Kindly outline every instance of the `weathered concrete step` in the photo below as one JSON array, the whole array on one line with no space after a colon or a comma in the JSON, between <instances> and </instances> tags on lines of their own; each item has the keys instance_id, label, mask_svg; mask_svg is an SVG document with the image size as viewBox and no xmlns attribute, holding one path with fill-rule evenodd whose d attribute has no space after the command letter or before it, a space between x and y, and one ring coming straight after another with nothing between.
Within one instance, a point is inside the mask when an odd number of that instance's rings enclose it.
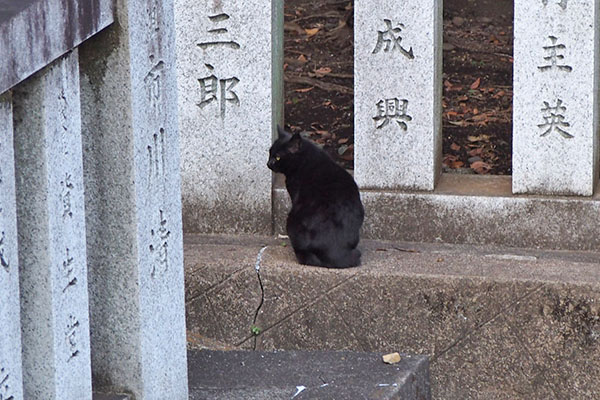
<instances>
[{"instance_id":1,"label":"weathered concrete step","mask_svg":"<svg viewBox=\"0 0 600 400\"><path fill-rule=\"evenodd\" d=\"M511 176L494 176L442 174L434 192L362 190L361 196L365 209L365 220L362 230L363 238L423 242L438 242L462 244L495 244L504 246L552 249L594 251L600 249L600 191L590 197L543 196L537 195L512 195ZM291 204L281 176L276 174L273 193L274 215L274 228L276 233L285 233L285 223Z\"/></svg>"},{"instance_id":2,"label":"weathered concrete step","mask_svg":"<svg viewBox=\"0 0 600 400\"><path fill-rule=\"evenodd\" d=\"M358 352L306 351L265 352L259 351L222 351L203 350L188 352L190 400L230 400L239 399L248 400L297 399L384 399L425 400L430 399L429 374L429 364L426 356L403 356L400 362L392 365L384 364L382 360L382 354Z\"/></svg>"},{"instance_id":3,"label":"weathered concrete step","mask_svg":"<svg viewBox=\"0 0 600 400\"><path fill-rule=\"evenodd\" d=\"M595 252L548 252L482 247L363 241L363 266L354 269L336 270L303 266L296 263L292 250L284 241L272 238L188 236L185 240L186 288L188 338L191 344L208 340L232 348L268 350L287 349L350 350L372 352L399 352L431 355L432 397L436 399L579 399L600 398L600 254ZM259 250L266 245L259 263L263 294L255 268ZM253 325L261 332L256 336L250 331Z\"/></svg>"}]
</instances>

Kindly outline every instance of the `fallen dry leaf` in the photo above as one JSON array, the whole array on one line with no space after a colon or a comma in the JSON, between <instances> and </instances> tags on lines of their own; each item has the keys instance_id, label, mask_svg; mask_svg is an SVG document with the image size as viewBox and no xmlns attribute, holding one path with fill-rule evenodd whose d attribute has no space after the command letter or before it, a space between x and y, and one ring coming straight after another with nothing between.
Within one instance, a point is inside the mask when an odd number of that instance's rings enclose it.
<instances>
[{"instance_id":1,"label":"fallen dry leaf","mask_svg":"<svg viewBox=\"0 0 600 400\"><path fill-rule=\"evenodd\" d=\"M451 150L455 151L459 151L461 148L462 147L457 144L453 142L450 147Z\"/></svg>"},{"instance_id":2,"label":"fallen dry leaf","mask_svg":"<svg viewBox=\"0 0 600 400\"><path fill-rule=\"evenodd\" d=\"M305 93L310 91L314 89L314 87L307 87L309 88L304 88L296 89L293 91L300 93Z\"/></svg>"},{"instance_id":3,"label":"fallen dry leaf","mask_svg":"<svg viewBox=\"0 0 600 400\"><path fill-rule=\"evenodd\" d=\"M340 146L340 149L337 149L341 159L348 161L350 161L354 159L354 146L353 144L347 145L344 144ZM341 153L339 151L343 149L345 150Z\"/></svg>"},{"instance_id":4,"label":"fallen dry leaf","mask_svg":"<svg viewBox=\"0 0 600 400\"><path fill-rule=\"evenodd\" d=\"M401 357L399 353L396 352L394 353L387 354L383 356L383 362L389 364L393 364L397 363L401 361Z\"/></svg>"},{"instance_id":5,"label":"fallen dry leaf","mask_svg":"<svg viewBox=\"0 0 600 400\"><path fill-rule=\"evenodd\" d=\"M488 117L486 114L478 114L480 115L475 115L471 118L474 122L478 122L487 121Z\"/></svg>"},{"instance_id":6,"label":"fallen dry leaf","mask_svg":"<svg viewBox=\"0 0 600 400\"><path fill-rule=\"evenodd\" d=\"M299 61L303 63L306 63L307 62L307 58L302 54L296 59Z\"/></svg>"},{"instance_id":7,"label":"fallen dry leaf","mask_svg":"<svg viewBox=\"0 0 600 400\"><path fill-rule=\"evenodd\" d=\"M319 78L323 77L328 74L331 73L332 69L328 67L322 67L313 71L315 76Z\"/></svg>"},{"instance_id":8,"label":"fallen dry leaf","mask_svg":"<svg viewBox=\"0 0 600 400\"><path fill-rule=\"evenodd\" d=\"M302 34L303 32L303 30L301 26L296 23L292 22L285 22L284 25L284 30L287 31L295 32L298 34Z\"/></svg>"},{"instance_id":9,"label":"fallen dry leaf","mask_svg":"<svg viewBox=\"0 0 600 400\"><path fill-rule=\"evenodd\" d=\"M482 149L480 146L469 151L468 154L470 156L477 156L481 155L482 151Z\"/></svg>"},{"instance_id":10,"label":"fallen dry leaf","mask_svg":"<svg viewBox=\"0 0 600 400\"><path fill-rule=\"evenodd\" d=\"M492 167L488 164L482 161L476 161L470 164L470 168L477 172L479 174L484 174L490 171Z\"/></svg>"},{"instance_id":11,"label":"fallen dry leaf","mask_svg":"<svg viewBox=\"0 0 600 400\"><path fill-rule=\"evenodd\" d=\"M474 90L478 88L479 87L481 82L481 78L478 78L470 85L470 89Z\"/></svg>"},{"instance_id":12,"label":"fallen dry leaf","mask_svg":"<svg viewBox=\"0 0 600 400\"><path fill-rule=\"evenodd\" d=\"M305 29L305 33L310 37L313 36L318 33L320 29L318 28L311 28L309 29Z\"/></svg>"}]
</instances>

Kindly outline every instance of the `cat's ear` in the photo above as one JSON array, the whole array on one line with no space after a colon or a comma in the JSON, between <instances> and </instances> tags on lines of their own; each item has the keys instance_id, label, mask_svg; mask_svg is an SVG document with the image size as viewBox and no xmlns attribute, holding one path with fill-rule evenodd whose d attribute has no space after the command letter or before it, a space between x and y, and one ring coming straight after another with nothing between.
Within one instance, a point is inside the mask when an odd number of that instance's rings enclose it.
<instances>
[{"instance_id":1,"label":"cat's ear","mask_svg":"<svg viewBox=\"0 0 600 400\"><path fill-rule=\"evenodd\" d=\"M291 138L288 143L288 148L291 154L299 152L302 147L302 138L300 134L301 133L295 133Z\"/></svg>"},{"instance_id":2,"label":"cat's ear","mask_svg":"<svg viewBox=\"0 0 600 400\"><path fill-rule=\"evenodd\" d=\"M278 137L280 139L289 139L292 135L284 130L281 126L277 125Z\"/></svg>"}]
</instances>

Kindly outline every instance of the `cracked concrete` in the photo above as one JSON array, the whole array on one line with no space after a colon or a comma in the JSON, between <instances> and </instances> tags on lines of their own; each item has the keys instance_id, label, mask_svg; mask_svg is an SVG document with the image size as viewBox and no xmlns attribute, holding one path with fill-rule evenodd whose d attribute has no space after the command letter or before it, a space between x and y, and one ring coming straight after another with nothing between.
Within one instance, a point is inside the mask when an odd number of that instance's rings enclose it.
<instances>
[{"instance_id":1,"label":"cracked concrete","mask_svg":"<svg viewBox=\"0 0 600 400\"><path fill-rule=\"evenodd\" d=\"M579 399L600 398L600 254L596 252L544 251L478 246L421 244L365 241L361 244L364 265L358 268L339 270L302 266L297 263L287 241L264 237L188 236L185 241L187 316L189 338L205 338L206 347L253 348L255 339L257 349L319 349L396 352L432 355L431 372L433 399ZM253 321L262 293L254 269L258 252L266 245L260 269L265 301ZM249 331L253 322L262 329L257 338Z\"/></svg>"}]
</instances>

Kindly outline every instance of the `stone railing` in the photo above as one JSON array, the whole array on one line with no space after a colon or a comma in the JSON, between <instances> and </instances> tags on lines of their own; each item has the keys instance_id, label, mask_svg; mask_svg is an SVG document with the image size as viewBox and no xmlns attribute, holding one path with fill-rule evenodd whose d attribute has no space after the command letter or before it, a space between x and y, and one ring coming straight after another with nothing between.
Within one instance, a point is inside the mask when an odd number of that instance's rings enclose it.
<instances>
[{"instance_id":1,"label":"stone railing","mask_svg":"<svg viewBox=\"0 0 600 400\"><path fill-rule=\"evenodd\" d=\"M513 176L461 176L441 173L441 132L442 0L404 2L355 0L355 91L355 177L359 185L366 210L364 237L385 239L463 243L494 243L512 246L566 249L597 249L600 245L600 197L594 194L598 179L599 47L599 1L515 0ZM282 18L281 1L271 1L271 8L257 0L241 2L226 1L200 6L190 0L176 0L179 101L183 148L182 179L184 228L196 232L256 232L265 234L283 231L288 199L278 176L273 179L265 164L276 124L281 122Z\"/></svg>"},{"instance_id":2,"label":"stone railing","mask_svg":"<svg viewBox=\"0 0 600 400\"><path fill-rule=\"evenodd\" d=\"M0 0L0 388L0 400L45 399L91 399L93 391L129 393L137 399L187 399L187 379L179 161L174 54L173 3L167 0L62 0Z\"/></svg>"}]
</instances>

